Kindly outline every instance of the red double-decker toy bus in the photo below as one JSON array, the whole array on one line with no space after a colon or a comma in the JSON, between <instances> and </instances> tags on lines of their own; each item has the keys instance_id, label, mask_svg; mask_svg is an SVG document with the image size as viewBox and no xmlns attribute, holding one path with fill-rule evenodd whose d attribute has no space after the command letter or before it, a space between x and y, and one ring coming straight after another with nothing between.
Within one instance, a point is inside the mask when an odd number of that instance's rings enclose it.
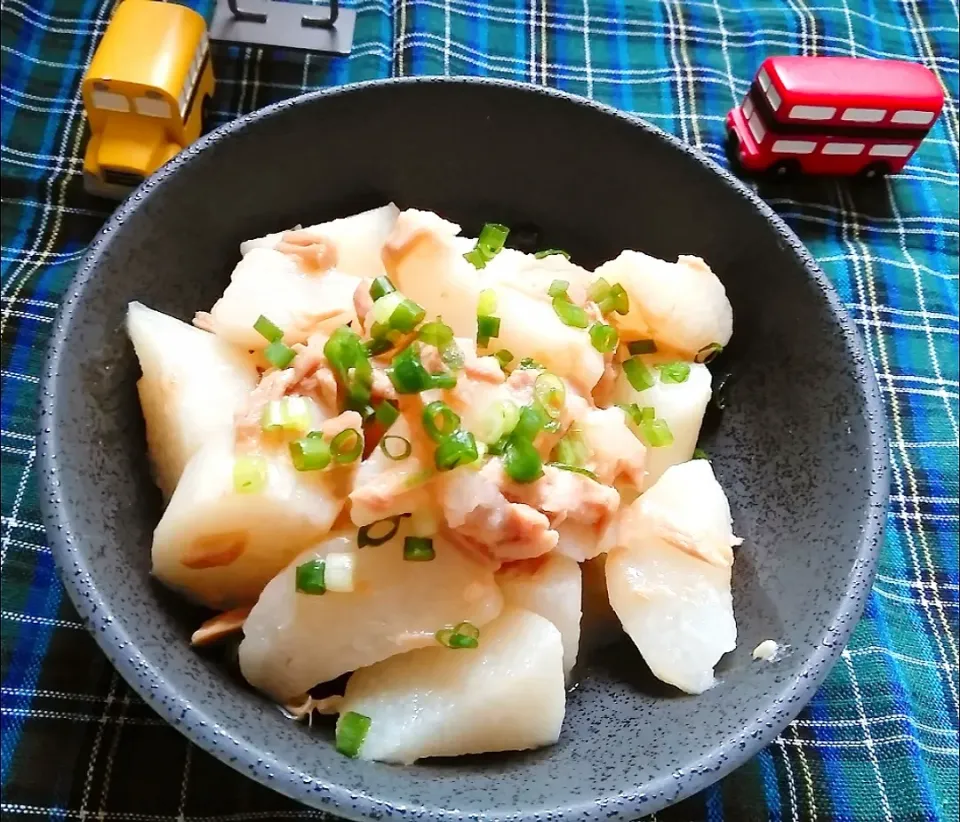
<instances>
[{"instance_id":1,"label":"red double-decker toy bus","mask_svg":"<svg viewBox=\"0 0 960 822\"><path fill-rule=\"evenodd\" d=\"M757 172L770 171L781 176L794 173L875 176L900 171L926 135L942 109L945 94L933 72L915 63L861 58L780 56L768 58L761 66L742 104L732 109L726 117L731 153L744 169Z\"/></svg>"}]
</instances>

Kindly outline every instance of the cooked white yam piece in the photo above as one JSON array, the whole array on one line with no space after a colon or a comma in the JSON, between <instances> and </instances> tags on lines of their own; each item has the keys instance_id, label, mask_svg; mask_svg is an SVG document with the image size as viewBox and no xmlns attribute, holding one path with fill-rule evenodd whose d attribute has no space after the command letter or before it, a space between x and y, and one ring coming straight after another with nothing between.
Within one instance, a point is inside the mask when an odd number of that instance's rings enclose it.
<instances>
[{"instance_id":1,"label":"cooked white yam piece","mask_svg":"<svg viewBox=\"0 0 960 822\"><path fill-rule=\"evenodd\" d=\"M512 249L503 249L482 271L488 281L511 288L548 304L553 300L547 292L555 279L568 283L567 293L572 301L580 305L586 302L587 289L595 277L589 271L571 262L562 255L557 254L538 259L532 255L522 254Z\"/></svg>"},{"instance_id":2,"label":"cooked white yam piece","mask_svg":"<svg viewBox=\"0 0 960 822\"><path fill-rule=\"evenodd\" d=\"M471 552L465 552L441 536L433 537L435 560L404 561L404 538L410 534L410 523L404 519L396 534L385 543L358 548L356 529L337 533L300 554L267 585L244 625L244 638L239 650L241 670L249 683L283 703L315 685L410 650L436 644L436 631L465 620L480 628L501 613L502 596L494 580L492 565ZM332 553L354 553L353 592L312 595L296 591L296 566Z\"/></svg>"},{"instance_id":3,"label":"cooked white yam piece","mask_svg":"<svg viewBox=\"0 0 960 822\"><path fill-rule=\"evenodd\" d=\"M563 656L564 674L569 675L576 661L579 647L581 614L581 569L574 560L556 553L552 553L539 558L510 563L501 568L496 578L503 594L506 605L531 611L551 621L560 631L563 643Z\"/></svg>"},{"instance_id":4,"label":"cooked white yam piece","mask_svg":"<svg viewBox=\"0 0 960 822\"><path fill-rule=\"evenodd\" d=\"M690 460L696 447L704 414L711 395L711 373L705 365L690 362L690 375L683 383L664 383L655 364L664 361L664 357L642 357L657 382L648 389L638 392L632 387L624 372L618 374L612 394L612 402L629 404L635 402L641 407L653 407L657 417L665 420L674 439L670 445L646 448L646 478L640 489L649 488L669 467ZM639 428L630 420L629 425L639 433Z\"/></svg>"},{"instance_id":5,"label":"cooked white yam piece","mask_svg":"<svg viewBox=\"0 0 960 822\"><path fill-rule=\"evenodd\" d=\"M520 275L520 266L530 266L528 256L508 249L499 253L487 267L479 271L463 258L463 253L473 245L458 237L459 227L429 212L410 210L401 213L393 233L384 247L384 265L398 289L425 308L428 317L440 316L454 331L456 336L475 340L477 329L476 313L481 291L491 288L496 294L495 315L501 319L499 334L481 353L488 354L507 348L517 359L531 358L540 362L557 375L568 379L589 391L603 373L603 356L594 349L586 332L563 324L549 303L503 285L503 281Z\"/></svg>"},{"instance_id":6,"label":"cooked white yam piece","mask_svg":"<svg viewBox=\"0 0 960 822\"><path fill-rule=\"evenodd\" d=\"M257 381L257 371L252 360L213 335L134 301L128 307L127 328L141 367L142 375L137 385L145 423L149 454L157 483L166 498L170 497L188 461L204 442L232 428L234 414L242 405Z\"/></svg>"},{"instance_id":7,"label":"cooked white yam piece","mask_svg":"<svg viewBox=\"0 0 960 822\"><path fill-rule=\"evenodd\" d=\"M219 610L252 604L266 584L287 565L292 557L328 532L345 502L354 469L347 467L301 473L294 468L286 446L261 454L266 478L260 491L237 492L234 484L235 448L232 435L214 438L190 459L154 535L152 554L154 575L192 600Z\"/></svg>"},{"instance_id":8,"label":"cooked white yam piece","mask_svg":"<svg viewBox=\"0 0 960 822\"><path fill-rule=\"evenodd\" d=\"M593 471L601 483L611 485L620 478L638 487L642 485L649 451L628 426L627 416L619 407L603 409L592 409L587 412L577 426L589 451L589 455L585 467Z\"/></svg>"},{"instance_id":9,"label":"cooked white yam piece","mask_svg":"<svg viewBox=\"0 0 960 822\"><path fill-rule=\"evenodd\" d=\"M557 742L565 710L563 650L560 632L550 621L529 611L510 609L480 631L479 648L454 650L439 645L405 653L356 672L348 682L338 727L348 711L370 717L370 725L358 755L362 759L408 764L422 758L542 747Z\"/></svg>"},{"instance_id":10,"label":"cooked white yam piece","mask_svg":"<svg viewBox=\"0 0 960 822\"><path fill-rule=\"evenodd\" d=\"M433 457L434 446L425 438L419 419L411 425L407 417L409 412L398 417L385 434L386 442L381 448L380 444L358 468L350 494L351 508L351 519L356 526L363 526L386 518L438 506L432 484L435 473ZM410 443L411 453L406 459L394 460L384 452L384 447L397 456L405 451L402 439Z\"/></svg>"},{"instance_id":11,"label":"cooked white yam piece","mask_svg":"<svg viewBox=\"0 0 960 822\"><path fill-rule=\"evenodd\" d=\"M295 258L271 248L254 248L241 259L231 276L231 281L221 297L213 306L205 325L222 338L235 345L248 350L263 350L269 342L253 328L261 314L284 331L283 340L288 345L305 342L310 335L319 332L330 333L334 328L356 319L353 297L361 278L333 269L317 273L304 271Z\"/></svg>"},{"instance_id":12,"label":"cooked white yam piece","mask_svg":"<svg viewBox=\"0 0 960 822\"><path fill-rule=\"evenodd\" d=\"M399 211L393 203L354 215L315 225L299 230L332 242L336 248L336 267L340 272L362 278L372 278L385 274L381 260L381 250L396 221ZM245 242L240 245L241 254L246 255L255 248L274 248L280 243L287 232L283 231Z\"/></svg>"},{"instance_id":13,"label":"cooked white yam piece","mask_svg":"<svg viewBox=\"0 0 960 822\"><path fill-rule=\"evenodd\" d=\"M498 337L490 340L490 346L484 351L492 353L505 349L511 352L517 359L532 358L560 377L589 392L602 376L604 368L603 356L593 347L586 329L574 328L563 323L550 303L527 295L513 288L498 286L494 289L497 295L496 312L501 321Z\"/></svg>"},{"instance_id":14,"label":"cooked white yam piece","mask_svg":"<svg viewBox=\"0 0 960 822\"><path fill-rule=\"evenodd\" d=\"M723 654L735 648L736 634L731 592L732 547L740 543L733 535L729 504L707 460L696 460L670 467L652 488L635 501L622 518L616 547L607 555L606 579L610 603L655 676L689 693L700 693L714 685L713 667Z\"/></svg>"},{"instance_id":15,"label":"cooked white yam piece","mask_svg":"<svg viewBox=\"0 0 960 822\"><path fill-rule=\"evenodd\" d=\"M423 307L428 318L439 317L452 328L456 336L475 340L477 331L476 312L480 292L483 286L475 268L463 258L462 244L457 241L460 227L432 213L411 209L400 213L395 226L383 249L383 264L392 281L403 294Z\"/></svg>"},{"instance_id":16,"label":"cooked white yam piece","mask_svg":"<svg viewBox=\"0 0 960 822\"><path fill-rule=\"evenodd\" d=\"M699 351L714 342L726 346L732 334L732 310L723 285L705 262L699 258L681 255L674 264L638 252L628 250L596 269L595 275L611 284L620 283L629 296L629 311L624 317L613 313L612 320L626 339L652 338L663 348L670 348L692 360Z\"/></svg>"}]
</instances>

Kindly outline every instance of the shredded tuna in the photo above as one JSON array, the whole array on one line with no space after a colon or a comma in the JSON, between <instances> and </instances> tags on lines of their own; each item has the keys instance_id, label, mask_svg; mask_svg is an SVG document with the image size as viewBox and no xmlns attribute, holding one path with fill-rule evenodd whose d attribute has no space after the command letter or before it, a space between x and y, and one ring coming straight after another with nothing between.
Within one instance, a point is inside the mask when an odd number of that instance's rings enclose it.
<instances>
[{"instance_id":1,"label":"shredded tuna","mask_svg":"<svg viewBox=\"0 0 960 822\"><path fill-rule=\"evenodd\" d=\"M344 430L353 429L358 431L362 431L362 419L359 413L354 411L345 411L339 415L322 423L321 430L325 439L329 440L336 436Z\"/></svg>"},{"instance_id":2,"label":"shredded tuna","mask_svg":"<svg viewBox=\"0 0 960 822\"><path fill-rule=\"evenodd\" d=\"M191 646L202 646L211 644L224 637L241 630L244 623L251 610L251 606L245 606L220 613L207 620L191 635Z\"/></svg>"},{"instance_id":3,"label":"shredded tuna","mask_svg":"<svg viewBox=\"0 0 960 822\"><path fill-rule=\"evenodd\" d=\"M504 561L535 557L553 550L558 542L558 534L551 529L549 520L544 514L527 505L508 501L493 482L483 475L484 471L457 470L448 477L443 490L443 505L448 526L461 536L472 540L485 548L495 558Z\"/></svg>"},{"instance_id":4,"label":"shredded tuna","mask_svg":"<svg viewBox=\"0 0 960 822\"><path fill-rule=\"evenodd\" d=\"M285 232L275 247L276 250L295 259L303 270L309 273L322 273L336 266L338 259L336 244L331 240L308 230L301 229Z\"/></svg>"},{"instance_id":5,"label":"shredded tuna","mask_svg":"<svg viewBox=\"0 0 960 822\"><path fill-rule=\"evenodd\" d=\"M371 282L368 280L362 280L358 285L354 293L353 299L354 309L362 330L366 331L366 318L373 306L373 300L370 294L370 288Z\"/></svg>"},{"instance_id":6,"label":"shredded tuna","mask_svg":"<svg viewBox=\"0 0 960 822\"><path fill-rule=\"evenodd\" d=\"M241 447L255 447L260 435L263 412L267 405L272 401L281 399L297 381L295 369L291 368L276 370L265 373L246 401L237 411L235 417L235 433L237 445Z\"/></svg>"}]
</instances>

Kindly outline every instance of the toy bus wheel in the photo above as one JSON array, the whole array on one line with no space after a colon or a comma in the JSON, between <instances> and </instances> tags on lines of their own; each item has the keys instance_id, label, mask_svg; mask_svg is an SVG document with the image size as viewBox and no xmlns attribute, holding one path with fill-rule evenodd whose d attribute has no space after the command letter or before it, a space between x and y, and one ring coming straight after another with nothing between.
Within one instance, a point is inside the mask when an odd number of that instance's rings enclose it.
<instances>
[{"instance_id":1,"label":"toy bus wheel","mask_svg":"<svg viewBox=\"0 0 960 822\"><path fill-rule=\"evenodd\" d=\"M772 176L779 179L788 179L799 175L800 171L800 164L795 160L782 160L770 166L768 170Z\"/></svg>"},{"instance_id":2,"label":"toy bus wheel","mask_svg":"<svg viewBox=\"0 0 960 822\"><path fill-rule=\"evenodd\" d=\"M859 176L867 180L874 180L890 174L890 169L887 163L881 162L877 162L869 165L862 169Z\"/></svg>"}]
</instances>

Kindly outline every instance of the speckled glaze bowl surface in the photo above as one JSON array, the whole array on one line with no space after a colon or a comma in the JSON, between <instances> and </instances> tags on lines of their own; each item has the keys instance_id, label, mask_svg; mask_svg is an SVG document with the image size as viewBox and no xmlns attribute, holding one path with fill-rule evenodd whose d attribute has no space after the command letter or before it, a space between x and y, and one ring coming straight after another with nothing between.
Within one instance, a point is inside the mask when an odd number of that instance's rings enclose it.
<instances>
[{"instance_id":1,"label":"speckled glaze bowl surface","mask_svg":"<svg viewBox=\"0 0 960 822\"><path fill-rule=\"evenodd\" d=\"M352 818L548 820L632 819L698 791L745 761L797 714L837 658L861 612L876 561L888 489L884 424L874 375L836 295L797 239L767 207L719 167L655 128L606 108L554 92L491 81L409 80L380 82L313 94L257 112L217 130L174 160L125 202L94 242L67 296L53 340L43 388L40 461L46 526L64 583L81 616L119 671L158 712L194 742L251 777L306 804ZM684 696L655 682L628 641L586 661L570 697L560 742L539 751L444 760L403 768L348 760L333 751L331 729L296 725L187 642L201 615L150 579L150 543L162 508L148 472L135 384L140 372L123 328L126 305L133 299L185 319L211 305L227 283L242 240L298 223L311 224L390 201L437 211L475 234L482 222L495 220L539 234L540 247L562 247L588 267L631 247L670 259L684 252L704 257L724 281L735 311L735 339L720 362L732 375L725 390L727 409L706 434L706 447L732 504L736 533L744 538L732 575L739 647L719 664L719 685L700 697ZM768 637L789 649L777 663L754 662L750 651Z\"/></svg>"}]
</instances>

